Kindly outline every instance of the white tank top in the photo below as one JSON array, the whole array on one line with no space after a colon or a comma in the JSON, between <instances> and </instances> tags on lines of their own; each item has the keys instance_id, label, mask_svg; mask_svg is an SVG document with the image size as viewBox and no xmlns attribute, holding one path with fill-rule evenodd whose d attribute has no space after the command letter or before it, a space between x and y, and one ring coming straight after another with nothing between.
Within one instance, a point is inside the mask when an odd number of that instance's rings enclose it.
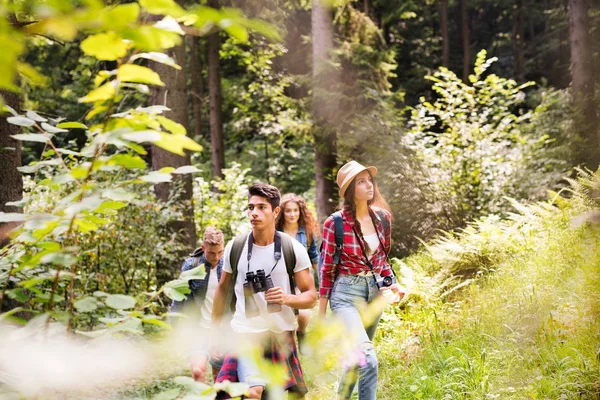
<instances>
[{"instance_id":1,"label":"white tank top","mask_svg":"<svg viewBox=\"0 0 600 400\"><path fill-rule=\"evenodd\" d=\"M367 256L370 258L375 252L379 246L380 244L379 239L377 233L374 233L369 235L365 235L364 238L365 242L368 244L369 248Z\"/></svg>"}]
</instances>

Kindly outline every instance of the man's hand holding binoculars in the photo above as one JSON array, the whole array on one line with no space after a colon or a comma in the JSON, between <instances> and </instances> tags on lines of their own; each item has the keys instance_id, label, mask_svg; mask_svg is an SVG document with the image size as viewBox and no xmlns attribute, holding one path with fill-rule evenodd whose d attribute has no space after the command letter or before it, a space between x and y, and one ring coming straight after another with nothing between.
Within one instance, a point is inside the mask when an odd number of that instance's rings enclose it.
<instances>
[{"instance_id":1,"label":"man's hand holding binoculars","mask_svg":"<svg viewBox=\"0 0 600 400\"><path fill-rule=\"evenodd\" d=\"M287 305L289 300L289 294L285 293L282 288L277 286L270 289L265 292L265 300L269 303L274 303L282 305Z\"/></svg>"}]
</instances>

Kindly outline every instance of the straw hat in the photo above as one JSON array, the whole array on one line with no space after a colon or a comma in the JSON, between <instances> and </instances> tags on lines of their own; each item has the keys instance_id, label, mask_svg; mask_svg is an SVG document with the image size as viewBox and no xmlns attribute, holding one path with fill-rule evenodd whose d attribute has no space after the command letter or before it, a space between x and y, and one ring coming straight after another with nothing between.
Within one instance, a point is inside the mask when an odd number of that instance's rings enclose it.
<instances>
[{"instance_id":1,"label":"straw hat","mask_svg":"<svg viewBox=\"0 0 600 400\"><path fill-rule=\"evenodd\" d=\"M373 178L377 173L377 168L373 166L366 167L355 161L350 161L341 167L338 172L336 181L339 187L340 187L339 192L340 197L344 197L345 192L349 185L356 176L363 171L368 170Z\"/></svg>"}]
</instances>

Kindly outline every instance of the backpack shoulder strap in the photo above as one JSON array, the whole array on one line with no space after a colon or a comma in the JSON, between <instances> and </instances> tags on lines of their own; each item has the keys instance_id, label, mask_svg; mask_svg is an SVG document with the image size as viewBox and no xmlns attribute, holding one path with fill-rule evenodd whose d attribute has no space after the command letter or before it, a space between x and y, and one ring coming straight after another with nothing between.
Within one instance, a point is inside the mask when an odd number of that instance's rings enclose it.
<instances>
[{"instance_id":1,"label":"backpack shoulder strap","mask_svg":"<svg viewBox=\"0 0 600 400\"><path fill-rule=\"evenodd\" d=\"M243 252L244 246L247 240L248 236L247 234L243 234L235 237L232 246L230 254L230 265L234 274L237 275L237 269L242 252Z\"/></svg>"},{"instance_id":2,"label":"backpack shoulder strap","mask_svg":"<svg viewBox=\"0 0 600 400\"><path fill-rule=\"evenodd\" d=\"M341 211L336 211L332 215L334 222L334 229L336 249L334 254L333 261L334 266L339 264L340 255L344 240L344 233L343 220Z\"/></svg>"},{"instance_id":3,"label":"backpack shoulder strap","mask_svg":"<svg viewBox=\"0 0 600 400\"><path fill-rule=\"evenodd\" d=\"M281 237L282 251L289 279L291 293L295 294L296 285L295 284L294 271L296 264L296 257L294 249L293 244L292 238L288 235L279 233ZM294 313L298 315L298 310L294 308Z\"/></svg>"},{"instance_id":4,"label":"backpack shoulder strap","mask_svg":"<svg viewBox=\"0 0 600 400\"><path fill-rule=\"evenodd\" d=\"M238 265L248 236L247 234L243 234L235 237L232 246L229 259L232 272L232 279L227 296L226 304L230 303L230 308L233 314L235 310L236 299L235 294L235 285L237 280L238 270Z\"/></svg>"},{"instance_id":5,"label":"backpack shoulder strap","mask_svg":"<svg viewBox=\"0 0 600 400\"><path fill-rule=\"evenodd\" d=\"M388 228L388 221L385 214L382 210L377 210L376 212L380 219L382 223L384 230L385 232Z\"/></svg>"}]
</instances>

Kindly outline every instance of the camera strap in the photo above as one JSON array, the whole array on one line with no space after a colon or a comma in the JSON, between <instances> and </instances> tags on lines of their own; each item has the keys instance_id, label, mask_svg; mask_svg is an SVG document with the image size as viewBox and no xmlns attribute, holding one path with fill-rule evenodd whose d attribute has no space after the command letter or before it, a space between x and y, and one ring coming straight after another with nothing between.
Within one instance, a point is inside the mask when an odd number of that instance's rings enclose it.
<instances>
[{"instance_id":1,"label":"camera strap","mask_svg":"<svg viewBox=\"0 0 600 400\"><path fill-rule=\"evenodd\" d=\"M275 264L267 276L269 276L274 269L277 265L282 256L282 246L281 237L278 231L275 231L274 240L274 254ZM254 242L253 233L251 232L248 236L248 243L247 247L248 249L247 254L248 268L248 272L250 269L250 262L252 255L252 251Z\"/></svg>"},{"instance_id":2,"label":"camera strap","mask_svg":"<svg viewBox=\"0 0 600 400\"><path fill-rule=\"evenodd\" d=\"M353 231L359 243L363 256L373 275L374 279L376 279L374 270L373 266L368 257L366 253L362 238L362 236L358 233L356 225L353 226ZM377 236L380 243L386 256L386 260L389 265L391 270L394 277L396 277L396 274L389 260L389 253L386 251L384 243L382 241L376 229ZM375 221L373 221L374 226L376 226ZM371 217L373 220L372 216Z\"/></svg>"}]
</instances>

